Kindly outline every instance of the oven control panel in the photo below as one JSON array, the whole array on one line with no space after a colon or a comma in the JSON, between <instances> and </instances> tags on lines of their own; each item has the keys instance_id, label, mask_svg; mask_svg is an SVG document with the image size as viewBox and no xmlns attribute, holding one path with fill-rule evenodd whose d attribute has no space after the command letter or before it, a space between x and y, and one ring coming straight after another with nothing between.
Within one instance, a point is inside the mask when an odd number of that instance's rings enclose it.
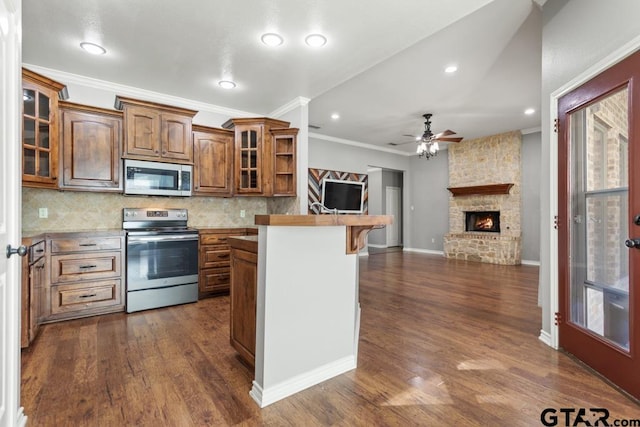
<instances>
[{"instance_id":1,"label":"oven control panel","mask_svg":"<svg viewBox=\"0 0 640 427\"><path fill-rule=\"evenodd\" d=\"M127 222L140 221L187 221L188 217L187 209L178 209L172 208L168 209L146 208L123 208L123 221Z\"/></svg>"}]
</instances>

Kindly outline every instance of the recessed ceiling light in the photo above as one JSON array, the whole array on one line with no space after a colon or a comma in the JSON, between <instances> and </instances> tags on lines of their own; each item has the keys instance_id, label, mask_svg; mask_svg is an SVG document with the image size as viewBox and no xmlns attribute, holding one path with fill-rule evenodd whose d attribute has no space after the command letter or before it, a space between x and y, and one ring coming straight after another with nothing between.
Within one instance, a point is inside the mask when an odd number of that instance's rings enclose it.
<instances>
[{"instance_id":1,"label":"recessed ceiling light","mask_svg":"<svg viewBox=\"0 0 640 427\"><path fill-rule=\"evenodd\" d=\"M455 65L450 65L445 68L445 72L448 73L453 73L457 71L458 67Z\"/></svg>"},{"instance_id":2,"label":"recessed ceiling light","mask_svg":"<svg viewBox=\"0 0 640 427\"><path fill-rule=\"evenodd\" d=\"M232 81L226 80L222 80L218 82L218 84L219 86L225 89L232 89L236 87L236 84Z\"/></svg>"},{"instance_id":3,"label":"recessed ceiling light","mask_svg":"<svg viewBox=\"0 0 640 427\"><path fill-rule=\"evenodd\" d=\"M94 55L101 55L106 53L106 49L96 44L88 42L82 42L79 46L87 52Z\"/></svg>"},{"instance_id":4,"label":"recessed ceiling light","mask_svg":"<svg viewBox=\"0 0 640 427\"><path fill-rule=\"evenodd\" d=\"M326 37L320 34L309 34L305 39L305 43L310 46L313 47L320 47L324 46L327 42L327 41Z\"/></svg>"},{"instance_id":5,"label":"recessed ceiling light","mask_svg":"<svg viewBox=\"0 0 640 427\"><path fill-rule=\"evenodd\" d=\"M261 36L261 40L265 45L273 47L283 44L283 38L279 35L275 33L266 33Z\"/></svg>"},{"instance_id":6,"label":"recessed ceiling light","mask_svg":"<svg viewBox=\"0 0 640 427\"><path fill-rule=\"evenodd\" d=\"M524 111L524 113L527 115L531 115L535 113L535 109L531 108L529 108Z\"/></svg>"},{"instance_id":7,"label":"recessed ceiling light","mask_svg":"<svg viewBox=\"0 0 640 427\"><path fill-rule=\"evenodd\" d=\"M335 120L339 119L340 117L341 116L337 113L332 113L331 116L332 119Z\"/></svg>"}]
</instances>

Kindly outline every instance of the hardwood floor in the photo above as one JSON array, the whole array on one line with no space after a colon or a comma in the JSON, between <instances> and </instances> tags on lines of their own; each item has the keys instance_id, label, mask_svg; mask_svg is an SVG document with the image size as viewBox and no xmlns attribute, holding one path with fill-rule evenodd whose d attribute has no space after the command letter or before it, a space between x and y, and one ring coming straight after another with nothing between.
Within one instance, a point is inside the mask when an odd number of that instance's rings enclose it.
<instances>
[{"instance_id":1,"label":"hardwood floor","mask_svg":"<svg viewBox=\"0 0 640 427\"><path fill-rule=\"evenodd\" d=\"M360 262L360 298L362 313L358 368L260 410L249 395L253 373L239 361L229 343L229 297L212 298L186 305L129 314L116 314L46 325L32 347L22 353L22 402L31 426L225 426L229 425L308 426L433 426L541 426L540 415L544 408L607 408L611 419L640 419L640 407L564 353L555 351L538 340L541 321L537 300L537 267L525 266L511 267L451 260L431 255L394 252L363 257ZM565 415L558 413L561 426Z\"/></svg>"}]
</instances>

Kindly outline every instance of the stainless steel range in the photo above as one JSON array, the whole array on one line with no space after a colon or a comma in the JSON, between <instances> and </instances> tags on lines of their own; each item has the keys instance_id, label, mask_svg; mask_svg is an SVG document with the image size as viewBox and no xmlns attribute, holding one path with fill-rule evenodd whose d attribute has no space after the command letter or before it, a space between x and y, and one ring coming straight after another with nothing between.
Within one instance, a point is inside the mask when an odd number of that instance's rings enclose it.
<instances>
[{"instance_id":1,"label":"stainless steel range","mask_svg":"<svg viewBox=\"0 0 640 427\"><path fill-rule=\"evenodd\" d=\"M198 231L187 227L188 213L185 209L123 208L123 228L126 232L126 248L127 312L131 312L198 301Z\"/></svg>"}]
</instances>

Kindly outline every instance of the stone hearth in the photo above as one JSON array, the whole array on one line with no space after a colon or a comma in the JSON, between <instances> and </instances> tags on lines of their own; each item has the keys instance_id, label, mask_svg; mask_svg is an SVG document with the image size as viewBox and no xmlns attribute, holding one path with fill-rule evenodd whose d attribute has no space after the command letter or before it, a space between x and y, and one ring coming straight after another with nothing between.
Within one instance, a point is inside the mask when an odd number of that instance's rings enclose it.
<instances>
[{"instance_id":1,"label":"stone hearth","mask_svg":"<svg viewBox=\"0 0 640 427\"><path fill-rule=\"evenodd\" d=\"M450 232L444 236L444 251L446 257L451 258L498 264L513 265L521 264L521 156L521 132L510 132L483 138L464 141L449 147L449 181L453 193L449 200L449 210ZM488 211L500 211L500 232L465 232L466 212L485 212ZM488 187L507 188L507 191L487 192ZM460 191L460 187L476 187L465 191Z\"/></svg>"}]
</instances>

